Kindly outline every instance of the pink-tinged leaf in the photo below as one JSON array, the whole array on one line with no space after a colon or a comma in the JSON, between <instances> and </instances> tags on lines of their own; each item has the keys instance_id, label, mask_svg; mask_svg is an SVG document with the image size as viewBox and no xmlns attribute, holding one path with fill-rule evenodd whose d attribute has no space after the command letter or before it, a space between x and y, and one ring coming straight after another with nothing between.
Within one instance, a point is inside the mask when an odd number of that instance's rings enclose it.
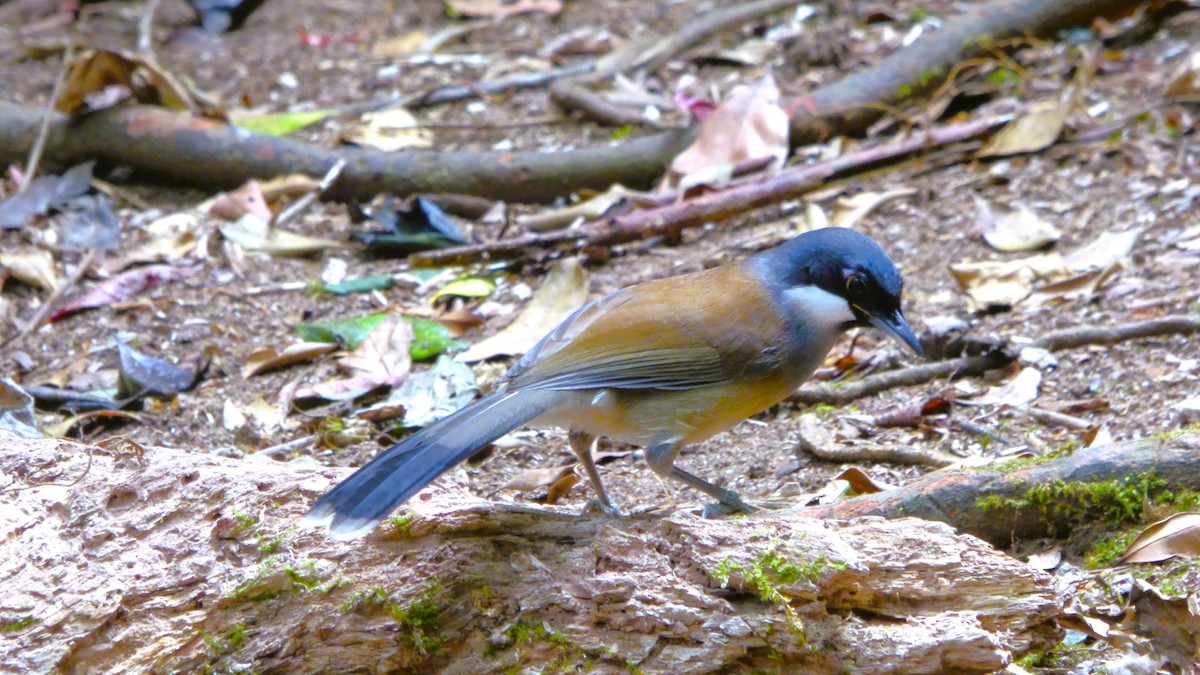
<instances>
[{"instance_id":1,"label":"pink-tinged leaf","mask_svg":"<svg viewBox=\"0 0 1200 675\"><path fill-rule=\"evenodd\" d=\"M150 265L132 269L99 283L87 292L79 296L51 315L48 321L52 323L84 310L107 306L113 303L130 300L146 292L163 283L184 279L196 272L199 267L179 267L168 265Z\"/></svg>"},{"instance_id":2,"label":"pink-tinged leaf","mask_svg":"<svg viewBox=\"0 0 1200 675\"><path fill-rule=\"evenodd\" d=\"M789 119L780 102L780 93L773 76L767 75L754 85L740 85L734 88L701 125L695 141L674 159L664 180L665 187L676 187L685 176L724 165L735 166L763 158L771 158L770 168L777 169L783 166L788 153Z\"/></svg>"},{"instance_id":3,"label":"pink-tinged leaf","mask_svg":"<svg viewBox=\"0 0 1200 675\"><path fill-rule=\"evenodd\" d=\"M412 324L398 317L388 317L380 324L352 351L338 363L339 369L347 373L348 377L317 384L299 387L296 392L297 399L314 397L330 400L351 400L381 385L394 386L401 384L408 376L412 363L409 348L413 341L414 335Z\"/></svg>"},{"instance_id":4,"label":"pink-tinged leaf","mask_svg":"<svg viewBox=\"0 0 1200 675\"><path fill-rule=\"evenodd\" d=\"M707 100L692 97L683 90L679 90L674 94L673 99L677 107L688 112L695 121L699 122L703 122L708 119L716 108L716 104Z\"/></svg>"},{"instance_id":5,"label":"pink-tinged leaf","mask_svg":"<svg viewBox=\"0 0 1200 675\"><path fill-rule=\"evenodd\" d=\"M232 221L237 220L246 214L252 214L262 221L269 223L272 218L272 213L263 194L260 184L255 180L251 180L235 190L217 195L214 199L211 206L211 214Z\"/></svg>"}]
</instances>

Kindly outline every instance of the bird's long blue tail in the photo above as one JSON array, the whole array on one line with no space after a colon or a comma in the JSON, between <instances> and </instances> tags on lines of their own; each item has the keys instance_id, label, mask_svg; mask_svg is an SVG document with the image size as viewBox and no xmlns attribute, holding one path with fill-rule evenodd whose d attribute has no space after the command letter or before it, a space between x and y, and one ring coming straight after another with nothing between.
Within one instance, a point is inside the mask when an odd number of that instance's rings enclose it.
<instances>
[{"instance_id":1,"label":"bird's long blue tail","mask_svg":"<svg viewBox=\"0 0 1200 675\"><path fill-rule=\"evenodd\" d=\"M301 520L305 525L327 525L331 537L342 540L354 539L365 535L392 511L446 471L468 458L486 444L553 407L561 398L561 392L527 390L516 392L497 392L483 398L394 445L381 453L318 500Z\"/></svg>"}]
</instances>

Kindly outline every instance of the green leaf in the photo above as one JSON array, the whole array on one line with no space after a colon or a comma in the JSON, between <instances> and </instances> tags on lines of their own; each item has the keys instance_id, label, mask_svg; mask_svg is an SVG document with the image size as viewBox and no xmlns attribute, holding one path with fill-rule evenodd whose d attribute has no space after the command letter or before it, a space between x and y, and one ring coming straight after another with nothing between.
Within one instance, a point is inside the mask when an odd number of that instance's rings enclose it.
<instances>
[{"instance_id":1,"label":"green leaf","mask_svg":"<svg viewBox=\"0 0 1200 675\"><path fill-rule=\"evenodd\" d=\"M347 280L339 283L324 285L320 287L321 292L340 296L355 293L360 293L388 289L394 286L395 281L391 275L374 275L361 278Z\"/></svg>"},{"instance_id":2,"label":"green leaf","mask_svg":"<svg viewBox=\"0 0 1200 675\"><path fill-rule=\"evenodd\" d=\"M324 321L311 324L301 324L296 326L296 330L304 341L315 342L340 342L348 349L354 349L389 315L385 312L359 317Z\"/></svg>"},{"instance_id":3,"label":"green leaf","mask_svg":"<svg viewBox=\"0 0 1200 675\"><path fill-rule=\"evenodd\" d=\"M296 325L296 329L302 339L312 342L340 342L348 349L354 349L377 327L387 318L388 313L382 312L360 317L330 320L311 324ZM418 317L404 316L402 318L413 326L414 338L409 348L409 354L415 360L427 359L451 348L457 349L466 348L465 344L452 338L445 326L435 321Z\"/></svg>"},{"instance_id":4,"label":"green leaf","mask_svg":"<svg viewBox=\"0 0 1200 675\"><path fill-rule=\"evenodd\" d=\"M233 124L259 134L271 136L283 136L293 133L335 114L334 110L317 110L300 112L256 115L232 115Z\"/></svg>"},{"instance_id":5,"label":"green leaf","mask_svg":"<svg viewBox=\"0 0 1200 675\"><path fill-rule=\"evenodd\" d=\"M456 348L465 347L465 345L451 337L447 328L442 324L432 320L416 317L405 316L404 319L412 324L414 331L414 338L409 349L411 357L415 360L420 360L432 357L450 348Z\"/></svg>"},{"instance_id":6,"label":"green leaf","mask_svg":"<svg viewBox=\"0 0 1200 675\"><path fill-rule=\"evenodd\" d=\"M477 298L488 297L495 289L496 285L493 279L482 277L468 277L453 281L444 286L432 297L431 301L435 301L441 296L453 296Z\"/></svg>"}]
</instances>

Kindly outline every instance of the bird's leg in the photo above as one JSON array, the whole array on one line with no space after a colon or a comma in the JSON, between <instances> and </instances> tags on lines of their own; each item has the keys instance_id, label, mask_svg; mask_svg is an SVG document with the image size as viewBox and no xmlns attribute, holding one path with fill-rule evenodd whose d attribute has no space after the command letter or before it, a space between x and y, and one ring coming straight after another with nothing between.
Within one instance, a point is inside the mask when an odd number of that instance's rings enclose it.
<instances>
[{"instance_id":1,"label":"bird's leg","mask_svg":"<svg viewBox=\"0 0 1200 675\"><path fill-rule=\"evenodd\" d=\"M568 432L569 444L578 457L586 472L593 489L597 497L585 507L585 513L593 506L593 502L603 512L610 515L621 515L618 507L614 504L603 485L592 455L592 449L597 437L584 431L573 429Z\"/></svg>"},{"instance_id":2,"label":"bird's leg","mask_svg":"<svg viewBox=\"0 0 1200 675\"><path fill-rule=\"evenodd\" d=\"M660 476L669 477L684 483L691 487L704 493L717 500L717 504L710 504L704 508L702 515L707 518L741 512L752 512L757 510L744 502L737 493L709 482L673 464L681 448L677 439L669 439L654 444L646 448L645 455L652 470Z\"/></svg>"}]
</instances>

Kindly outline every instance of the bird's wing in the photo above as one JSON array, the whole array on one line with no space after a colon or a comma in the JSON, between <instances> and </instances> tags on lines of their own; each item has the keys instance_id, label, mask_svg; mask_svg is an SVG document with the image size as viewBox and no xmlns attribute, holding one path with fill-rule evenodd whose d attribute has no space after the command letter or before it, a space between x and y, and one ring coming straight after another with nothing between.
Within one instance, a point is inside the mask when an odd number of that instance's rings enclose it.
<instances>
[{"instance_id":1,"label":"bird's wing","mask_svg":"<svg viewBox=\"0 0 1200 675\"><path fill-rule=\"evenodd\" d=\"M510 389L568 390L609 388L683 390L713 385L770 371L778 363L783 325L779 313L759 285L738 274L737 265L685 276L660 280L622 290L583 306L539 342L504 376Z\"/></svg>"}]
</instances>

